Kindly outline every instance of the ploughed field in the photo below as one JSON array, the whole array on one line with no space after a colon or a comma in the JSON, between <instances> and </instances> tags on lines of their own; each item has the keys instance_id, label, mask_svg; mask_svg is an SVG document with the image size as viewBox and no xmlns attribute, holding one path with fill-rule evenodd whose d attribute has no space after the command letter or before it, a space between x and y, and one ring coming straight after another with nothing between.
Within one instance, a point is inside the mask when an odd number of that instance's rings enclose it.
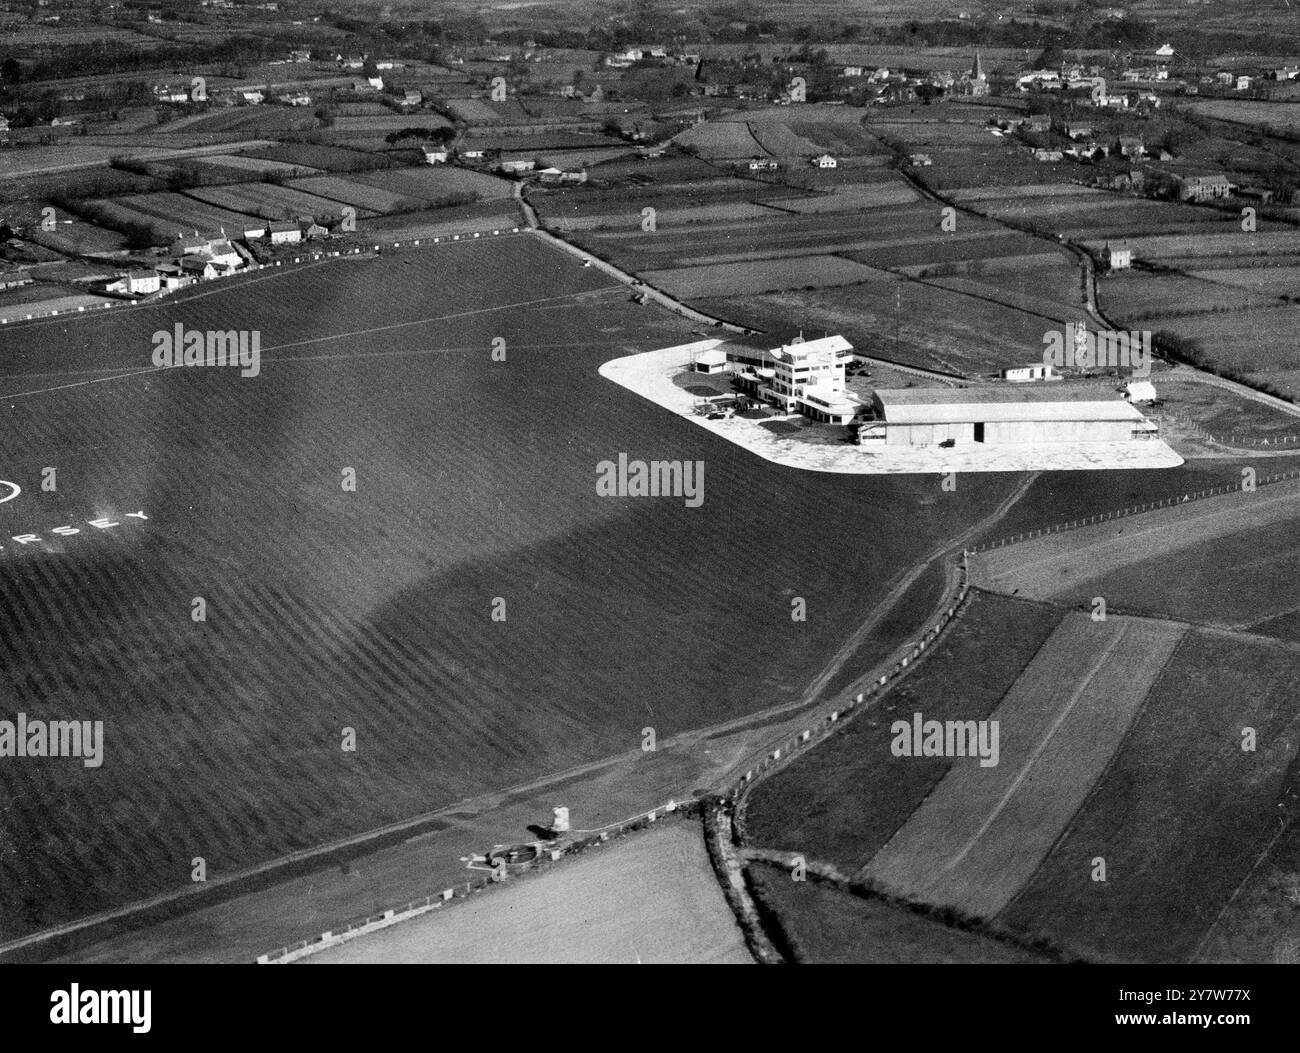
<instances>
[{"instance_id":1,"label":"ploughed field","mask_svg":"<svg viewBox=\"0 0 1300 1053\"><path fill-rule=\"evenodd\" d=\"M210 877L639 745L646 725L662 738L786 702L816 675L891 583L940 541L996 507L1014 481L1001 475L972 479L918 516L938 479L840 476L792 471L757 459L599 378L596 367L610 358L693 339L685 321L629 302L626 288L524 235L308 265L202 287L184 296L102 317L13 325L0 332L0 398L6 431L0 475L24 490L0 506L1 718L104 720L103 766L68 758L5 758L0 764L0 936L9 937L190 883L196 856ZM190 330L259 330L262 371L245 379L233 367L153 370L151 334L180 324ZM704 461L704 501L598 497L596 464L617 457ZM791 621L792 597L806 600L808 621ZM57 490L40 489L44 467L57 467ZM342 750L344 728L355 729L356 752ZM507 361L491 360L496 337L505 341ZM346 468L356 469L355 493L341 487ZM505 600L506 621L491 620L496 597Z\"/></svg>"}]
</instances>

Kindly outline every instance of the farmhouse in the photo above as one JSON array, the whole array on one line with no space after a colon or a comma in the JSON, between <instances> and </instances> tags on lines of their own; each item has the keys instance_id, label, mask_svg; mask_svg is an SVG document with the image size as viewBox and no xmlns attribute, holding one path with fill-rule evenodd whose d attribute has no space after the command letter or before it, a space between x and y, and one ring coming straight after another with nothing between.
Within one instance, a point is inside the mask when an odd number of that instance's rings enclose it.
<instances>
[{"instance_id":1,"label":"farmhouse","mask_svg":"<svg viewBox=\"0 0 1300 1053\"><path fill-rule=\"evenodd\" d=\"M1185 177L1179 180L1179 199L1201 202L1230 196L1234 186L1224 174Z\"/></svg>"},{"instance_id":2,"label":"farmhouse","mask_svg":"<svg viewBox=\"0 0 1300 1053\"><path fill-rule=\"evenodd\" d=\"M218 267L231 270L239 268L245 260L227 239L196 235L192 237L182 236L171 246L169 253L172 257L183 258L194 256L201 256L209 260Z\"/></svg>"},{"instance_id":3,"label":"farmhouse","mask_svg":"<svg viewBox=\"0 0 1300 1053\"><path fill-rule=\"evenodd\" d=\"M169 293L192 283L195 279L190 275L186 274L184 270L180 265L172 263L164 263L157 266L156 271L159 277L161 287Z\"/></svg>"},{"instance_id":4,"label":"farmhouse","mask_svg":"<svg viewBox=\"0 0 1300 1053\"><path fill-rule=\"evenodd\" d=\"M439 147L427 145L423 147L423 154L426 163L433 164L439 164L448 162L448 151L446 147Z\"/></svg>"},{"instance_id":5,"label":"farmhouse","mask_svg":"<svg viewBox=\"0 0 1300 1053\"><path fill-rule=\"evenodd\" d=\"M838 163L835 157L829 154L824 153L812 159L812 163L820 169L832 169L836 168Z\"/></svg>"},{"instance_id":6,"label":"farmhouse","mask_svg":"<svg viewBox=\"0 0 1300 1053\"><path fill-rule=\"evenodd\" d=\"M216 278L220 273L212 258L206 254L192 254L181 258L180 265L183 274L204 279Z\"/></svg>"},{"instance_id":7,"label":"farmhouse","mask_svg":"<svg viewBox=\"0 0 1300 1053\"><path fill-rule=\"evenodd\" d=\"M1256 201L1262 204L1267 204L1272 203L1274 197L1274 193L1271 189L1256 187L1244 187L1236 195L1244 199Z\"/></svg>"},{"instance_id":8,"label":"farmhouse","mask_svg":"<svg viewBox=\"0 0 1300 1053\"><path fill-rule=\"evenodd\" d=\"M1108 270L1113 271L1132 268L1132 251L1126 241L1118 244L1107 241L1104 248L1106 262Z\"/></svg>"},{"instance_id":9,"label":"farmhouse","mask_svg":"<svg viewBox=\"0 0 1300 1053\"><path fill-rule=\"evenodd\" d=\"M267 230L272 244L296 243L302 240L302 230L299 224L295 222L274 222L269 224Z\"/></svg>"},{"instance_id":10,"label":"farmhouse","mask_svg":"<svg viewBox=\"0 0 1300 1053\"><path fill-rule=\"evenodd\" d=\"M206 253L218 267L231 270L238 269L244 262L243 258L227 239L211 240L206 249Z\"/></svg>"},{"instance_id":11,"label":"farmhouse","mask_svg":"<svg viewBox=\"0 0 1300 1053\"><path fill-rule=\"evenodd\" d=\"M1140 137L1132 136L1120 136L1117 141L1118 152L1128 159L1141 159L1145 153L1145 145Z\"/></svg>"},{"instance_id":12,"label":"farmhouse","mask_svg":"<svg viewBox=\"0 0 1300 1053\"><path fill-rule=\"evenodd\" d=\"M1103 398L1095 391L1062 389L1062 385L1019 385L1008 387L878 389L872 394L876 419L863 427L859 441L882 441L889 445L926 446L940 443L1037 446L1045 444L1126 443L1157 439L1159 426L1145 418L1133 405L1118 398Z\"/></svg>"},{"instance_id":13,"label":"farmhouse","mask_svg":"<svg viewBox=\"0 0 1300 1053\"><path fill-rule=\"evenodd\" d=\"M132 271L118 277L106 285L106 291L137 295L150 294L160 291L161 281L159 274L154 271Z\"/></svg>"}]
</instances>

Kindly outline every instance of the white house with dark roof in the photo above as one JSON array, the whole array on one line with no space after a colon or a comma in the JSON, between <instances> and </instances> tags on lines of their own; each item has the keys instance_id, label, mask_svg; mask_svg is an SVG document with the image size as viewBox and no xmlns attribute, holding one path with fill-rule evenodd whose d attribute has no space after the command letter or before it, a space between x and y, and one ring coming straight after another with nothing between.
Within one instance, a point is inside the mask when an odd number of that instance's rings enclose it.
<instances>
[{"instance_id":1,"label":"white house with dark roof","mask_svg":"<svg viewBox=\"0 0 1300 1053\"><path fill-rule=\"evenodd\" d=\"M134 295L146 295L159 292L162 282L160 275L155 270L135 270L121 275L106 284L106 291Z\"/></svg>"},{"instance_id":2,"label":"white house with dark roof","mask_svg":"<svg viewBox=\"0 0 1300 1053\"><path fill-rule=\"evenodd\" d=\"M269 224L267 228L267 234L272 244L283 244L300 242L303 237L302 226L298 222L278 221Z\"/></svg>"}]
</instances>

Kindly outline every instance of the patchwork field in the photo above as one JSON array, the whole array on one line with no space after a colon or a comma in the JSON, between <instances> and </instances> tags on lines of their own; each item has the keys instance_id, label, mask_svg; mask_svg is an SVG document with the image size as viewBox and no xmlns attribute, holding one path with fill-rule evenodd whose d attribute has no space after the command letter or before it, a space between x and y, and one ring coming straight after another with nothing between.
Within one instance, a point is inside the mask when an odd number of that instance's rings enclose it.
<instances>
[{"instance_id":1,"label":"patchwork field","mask_svg":"<svg viewBox=\"0 0 1300 1053\"><path fill-rule=\"evenodd\" d=\"M330 127L331 131L342 133L375 133L384 134L409 128L435 129L451 127L451 122L438 114L425 113L411 114L394 114L386 110L386 116L344 116L336 117Z\"/></svg>"},{"instance_id":2,"label":"patchwork field","mask_svg":"<svg viewBox=\"0 0 1300 1053\"><path fill-rule=\"evenodd\" d=\"M942 639L928 659L882 699L879 712L863 713L815 749L760 783L747 795L741 830L745 845L801 852L850 874L858 872L901 826L951 769L946 758L892 756L890 724L919 710L929 719L983 719L990 714L1054 630L1062 615L1059 609L988 594L975 594L966 613Z\"/></svg>"},{"instance_id":3,"label":"patchwork field","mask_svg":"<svg viewBox=\"0 0 1300 1053\"><path fill-rule=\"evenodd\" d=\"M1194 630L1186 636L1101 783L1031 881L998 919L1027 935L1045 935L1101 961L1179 962L1191 959L1263 852L1270 847L1295 799L1300 721L1294 703L1294 684L1300 662L1295 646ZM1257 952L1267 962L1279 944L1300 938L1300 927L1293 907L1267 936ZM1254 750L1243 749L1243 728L1253 728L1258 740ZM1097 858L1105 860L1105 882L1094 880ZM1273 901L1282 906L1286 892L1278 889Z\"/></svg>"},{"instance_id":4,"label":"patchwork field","mask_svg":"<svg viewBox=\"0 0 1300 1053\"><path fill-rule=\"evenodd\" d=\"M236 169L261 175L268 173L279 173L289 176L302 176L316 174L320 169L270 158L228 154L206 155L199 163L201 167L213 166L222 169Z\"/></svg>"},{"instance_id":5,"label":"patchwork field","mask_svg":"<svg viewBox=\"0 0 1300 1053\"><path fill-rule=\"evenodd\" d=\"M399 194L435 202L459 195L476 194L482 200L509 198L513 196L513 184L509 181L486 173L447 166L427 166L418 168L388 170L359 173L354 176L355 181Z\"/></svg>"},{"instance_id":6,"label":"patchwork field","mask_svg":"<svg viewBox=\"0 0 1300 1053\"><path fill-rule=\"evenodd\" d=\"M986 767L977 759L958 759L917 810L862 871L864 877L896 893L981 917L996 916L1035 872L1099 778L1186 630L1180 623L1110 617L1098 623L1087 613L1068 613L988 718L1000 727L1000 752L995 765Z\"/></svg>"},{"instance_id":7,"label":"patchwork field","mask_svg":"<svg viewBox=\"0 0 1300 1053\"><path fill-rule=\"evenodd\" d=\"M1042 360L1043 332L1060 325L1056 318L1012 308L988 298L975 297L929 284L908 281L880 270L871 280L847 287L699 299L693 305L709 314L765 331L771 338L788 339L801 327L810 332L843 333L861 352L906 364L961 375L982 375L1001 368Z\"/></svg>"},{"instance_id":8,"label":"patchwork field","mask_svg":"<svg viewBox=\"0 0 1300 1053\"><path fill-rule=\"evenodd\" d=\"M299 216L321 217L340 214L340 206L338 202L286 186L261 183L250 183L215 187L196 188L187 192L187 196L204 203L269 220L292 220ZM356 218L367 218L375 214L369 210L359 209Z\"/></svg>"},{"instance_id":9,"label":"patchwork field","mask_svg":"<svg viewBox=\"0 0 1300 1053\"><path fill-rule=\"evenodd\" d=\"M852 185L837 187L829 194L796 198L773 199L769 204L799 213L854 212L865 209L915 204L921 197L914 189L899 181L890 184Z\"/></svg>"},{"instance_id":10,"label":"patchwork field","mask_svg":"<svg viewBox=\"0 0 1300 1053\"><path fill-rule=\"evenodd\" d=\"M37 533L40 543L5 543L0 598L11 619L0 645L0 677L11 709L39 717L105 720L105 764L96 770L56 759L0 767L0 930L7 937L189 883L192 857L202 854L211 876L635 747L649 722L662 738L778 705L806 687L906 564L999 505L1012 482L994 475L970 483L923 517L915 512L933 480L797 474L762 461L602 380L596 368L613 355L686 342L690 325L670 314L629 304L625 289L526 235L329 262L236 279L142 308L0 329L0 398L11 408L3 476L25 487L20 498L0 504L0 537ZM670 500L603 499L595 492L595 464L618 453L706 462L706 500L698 509ZM151 370L152 333L179 323L196 330L258 329L262 371L247 379L231 368ZM810 539L809 551L774 552L754 575L751 539L789 534ZM59 465L59 491L37 497L42 466ZM840 545L847 524L889 543ZM807 598L809 622L791 622L789 596ZM357 730L357 752L340 750L342 728ZM508 621L490 620L495 596L507 600ZM507 342L508 363L490 359L495 337ZM344 468L356 469L356 492L341 488ZM195 596L206 600L206 622L191 618ZM96 516L116 517L113 530L87 527ZM54 526L81 523L79 535L56 536Z\"/></svg>"},{"instance_id":11,"label":"patchwork field","mask_svg":"<svg viewBox=\"0 0 1300 1053\"><path fill-rule=\"evenodd\" d=\"M654 271L643 271L640 276L649 283L673 295L686 299L768 292L812 286L823 287L852 284L868 280L876 273L871 268L836 256L824 255Z\"/></svg>"},{"instance_id":12,"label":"patchwork field","mask_svg":"<svg viewBox=\"0 0 1300 1053\"><path fill-rule=\"evenodd\" d=\"M358 215L363 211L379 214L422 207L428 203L422 198L415 198L336 176L320 176L292 181L291 187L318 197L349 205L359 210Z\"/></svg>"},{"instance_id":13,"label":"patchwork field","mask_svg":"<svg viewBox=\"0 0 1300 1053\"><path fill-rule=\"evenodd\" d=\"M747 159L754 156L769 156L747 124L736 122L704 122L676 135L672 141L678 146L696 151L699 156L707 160Z\"/></svg>"},{"instance_id":14,"label":"patchwork field","mask_svg":"<svg viewBox=\"0 0 1300 1053\"><path fill-rule=\"evenodd\" d=\"M223 228L231 232L242 229L250 217L241 212L219 207L181 194L169 193L155 193L94 202L95 207L102 210L108 221L148 224L159 244L166 244L181 235L195 231L214 232Z\"/></svg>"},{"instance_id":15,"label":"patchwork field","mask_svg":"<svg viewBox=\"0 0 1300 1053\"><path fill-rule=\"evenodd\" d=\"M278 161L293 165L301 165L325 171L342 172L370 169L376 167L376 158L371 154L339 147L315 144L284 143L251 152L248 156Z\"/></svg>"},{"instance_id":16,"label":"patchwork field","mask_svg":"<svg viewBox=\"0 0 1300 1053\"><path fill-rule=\"evenodd\" d=\"M1300 563L1293 525L1300 495L1296 482L1286 482L1260 488L1257 492L1228 494L1199 501L1186 507L1162 510L981 553L971 560L975 579L1001 591L1073 605L1088 604L1095 595L1105 597L1109 609L1172 616L1191 622L1241 628L1270 635L1275 624L1284 636L1292 634L1290 617L1300 606L1290 584ZM1261 463L1262 470L1282 470L1294 463L1290 459Z\"/></svg>"}]
</instances>

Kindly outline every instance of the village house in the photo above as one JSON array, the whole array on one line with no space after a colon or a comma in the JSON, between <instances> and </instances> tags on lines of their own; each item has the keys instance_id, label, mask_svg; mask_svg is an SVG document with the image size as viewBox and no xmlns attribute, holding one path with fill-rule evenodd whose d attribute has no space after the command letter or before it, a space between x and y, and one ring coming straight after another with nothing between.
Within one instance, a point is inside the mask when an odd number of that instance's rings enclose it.
<instances>
[{"instance_id":1,"label":"village house","mask_svg":"<svg viewBox=\"0 0 1300 1053\"><path fill-rule=\"evenodd\" d=\"M833 169L837 168L838 163L835 157L827 153L824 153L813 158L810 162L820 169Z\"/></svg>"},{"instance_id":2,"label":"village house","mask_svg":"<svg viewBox=\"0 0 1300 1053\"><path fill-rule=\"evenodd\" d=\"M532 171L536 166L536 162L531 159L513 159L502 161L498 165L498 170L504 174L522 175L523 173Z\"/></svg>"},{"instance_id":3,"label":"village house","mask_svg":"<svg viewBox=\"0 0 1300 1053\"><path fill-rule=\"evenodd\" d=\"M1104 247L1104 260L1108 271L1130 269L1132 265L1132 251L1126 242L1114 243L1107 240Z\"/></svg>"},{"instance_id":4,"label":"village house","mask_svg":"<svg viewBox=\"0 0 1300 1053\"><path fill-rule=\"evenodd\" d=\"M1198 202L1224 198L1231 194L1234 186L1224 174L1183 177L1178 180L1178 191L1180 200L1187 200Z\"/></svg>"},{"instance_id":5,"label":"village house","mask_svg":"<svg viewBox=\"0 0 1300 1053\"><path fill-rule=\"evenodd\" d=\"M155 269L159 277L162 290L171 292L190 284L194 281L193 277L187 275L179 264L173 263L160 263Z\"/></svg>"},{"instance_id":6,"label":"village house","mask_svg":"<svg viewBox=\"0 0 1300 1053\"><path fill-rule=\"evenodd\" d=\"M244 259L228 239L223 238L210 240L205 251L219 269L234 270L242 266Z\"/></svg>"},{"instance_id":7,"label":"village house","mask_svg":"<svg viewBox=\"0 0 1300 1053\"><path fill-rule=\"evenodd\" d=\"M260 91L242 91L241 96L245 103L252 105L259 105L264 101L265 95Z\"/></svg>"},{"instance_id":8,"label":"village house","mask_svg":"<svg viewBox=\"0 0 1300 1053\"><path fill-rule=\"evenodd\" d=\"M302 240L303 233L300 224L296 222L279 221L270 223L267 228L267 232L272 245L279 244L296 243Z\"/></svg>"},{"instance_id":9,"label":"village house","mask_svg":"<svg viewBox=\"0 0 1300 1053\"><path fill-rule=\"evenodd\" d=\"M429 164L439 164L448 162L449 153L447 147L426 145L422 148L425 162Z\"/></svg>"},{"instance_id":10,"label":"village house","mask_svg":"<svg viewBox=\"0 0 1300 1053\"><path fill-rule=\"evenodd\" d=\"M179 264L183 273L195 279L212 279L218 277L220 272L211 258L205 254L187 255L181 259Z\"/></svg>"},{"instance_id":11,"label":"village house","mask_svg":"<svg viewBox=\"0 0 1300 1053\"><path fill-rule=\"evenodd\" d=\"M152 270L138 270L128 272L119 276L105 285L106 291L130 295L146 295L158 292L161 287L161 279L158 273Z\"/></svg>"},{"instance_id":12,"label":"village house","mask_svg":"<svg viewBox=\"0 0 1300 1053\"><path fill-rule=\"evenodd\" d=\"M1132 160L1141 159L1145 154L1145 147L1141 138L1132 136L1122 136L1117 139L1116 149L1121 155Z\"/></svg>"},{"instance_id":13,"label":"village house","mask_svg":"<svg viewBox=\"0 0 1300 1053\"><path fill-rule=\"evenodd\" d=\"M1095 178L1092 185L1097 188L1116 191L1141 192L1145 185L1145 175L1141 170L1131 169L1127 171L1102 174Z\"/></svg>"},{"instance_id":14,"label":"village house","mask_svg":"<svg viewBox=\"0 0 1300 1053\"><path fill-rule=\"evenodd\" d=\"M1236 196L1247 200L1254 201L1260 204L1268 204L1273 202L1275 194L1271 189L1256 187L1244 187L1237 192Z\"/></svg>"}]
</instances>

